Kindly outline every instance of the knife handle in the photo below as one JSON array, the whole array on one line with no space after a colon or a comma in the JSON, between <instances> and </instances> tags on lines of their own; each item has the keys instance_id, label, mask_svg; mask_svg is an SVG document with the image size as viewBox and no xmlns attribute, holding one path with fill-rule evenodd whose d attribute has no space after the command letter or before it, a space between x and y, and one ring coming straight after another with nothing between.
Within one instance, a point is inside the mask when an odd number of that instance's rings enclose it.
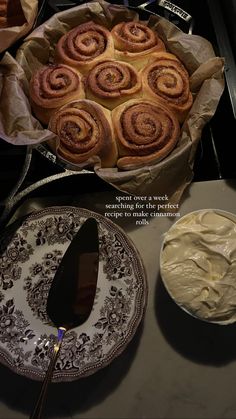
<instances>
[{"instance_id":1,"label":"knife handle","mask_svg":"<svg viewBox=\"0 0 236 419\"><path fill-rule=\"evenodd\" d=\"M39 419L43 418L43 413L47 395L49 385L51 381L53 375L54 369L59 353L63 338L65 334L66 330L65 328L59 326L58 331L58 335L56 344L54 344L53 352L45 377L43 381L42 387L33 411L30 417L30 419Z\"/></svg>"}]
</instances>

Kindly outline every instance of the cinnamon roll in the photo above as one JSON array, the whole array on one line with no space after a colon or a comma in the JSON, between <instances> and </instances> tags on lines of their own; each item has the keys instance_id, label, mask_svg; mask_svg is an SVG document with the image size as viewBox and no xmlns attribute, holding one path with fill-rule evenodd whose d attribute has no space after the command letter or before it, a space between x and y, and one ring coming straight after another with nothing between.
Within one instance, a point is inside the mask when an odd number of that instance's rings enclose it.
<instances>
[{"instance_id":1,"label":"cinnamon roll","mask_svg":"<svg viewBox=\"0 0 236 419\"><path fill-rule=\"evenodd\" d=\"M179 123L175 115L172 111L160 104L145 100L139 99L126 102L112 111L112 115L115 137L118 147L119 158L117 164L118 168L126 170L135 169L148 164L153 164L165 158L173 149L178 141L180 130Z\"/></svg>"},{"instance_id":2,"label":"cinnamon roll","mask_svg":"<svg viewBox=\"0 0 236 419\"><path fill-rule=\"evenodd\" d=\"M124 102L132 98L140 97L142 93L141 77L137 70L128 63L112 60L108 60L97 63L88 74L85 85L86 96L87 98L98 102L107 108L112 109Z\"/></svg>"},{"instance_id":3,"label":"cinnamon roll","mask_svg":"<svg viewBox=\"0 0 236 419\"><path fill-rule=\"evenodd\" d=\"M184 66L175 55L164 52L156 53L156 58L154 62L150 64L142 71L143 91L144 97L153 100L161 101L175 112L180 122L183 122L192 105L193 100L189 84L189 76L187 71Z\"/></svg>"},{"instance_id":4,"label":"cinnamon roll","mask_svg":"<svg viewBox=\"0 0 236 419\"><path fill-rule=\"evenodd\" d=\"M112 37L110 31L101 25L96 24L92 21L81 24L62 36L57 44L55 54L55 61L66 64L75 68L86 74L99 59L114 57L114 46Z\"/></svg>"},{"instance_id":5,"label":"cinnamon roll","mask_svg":"<svg viewBox=\"0 0 236 419\"><path fill-rule=\"evenodd\" d=\"M49 129L55 133L59 139L59 144L56 153L67 161L84 166L92 165L99 159L101 163L101 167L113 167L117 159L117 149L113 134L109 111L97 103L85 99L72 102L64 106L55 112L50 120Z\"/></svg>"},{"instance_id":6,"label":"cinnamon roll","mask_svg":"<svg viewBox=\"0 0 236 419\"><path fill-rule=\"evenodd\" d=\"M0 0L0 28L3 28L8 26L7 17L7 0Z\"/></svg>"},{"instance_id":7,"label":"cinnamon roll","mask_svg":"<svg viewBox=\"0 0 236 419\"><path fill-rule=\"evenodd\" d=\"M30 95L32 107L37 118L44 124L48 124L50 118L55 111L66 103L76 99L84 98L85 96L80 74L71 68L65 65L60 64L58 65L50 65L41 67L32 77L30 83Z\"/></svg>"},{"instance_id":8,"label":"cinnamon roll","mask_svg":"<svg viewBox=\"0 0 236 419\"><path fill-rule=\"evenodd\" d=\"M146 25L142 23L135 21L129 22L122 22L114 26L111 32L114 41L115 53L115 57L117 60L121 60L129 62L135 66L138 70L152 60L152 56L157 52L166 50L164 43L154 31Z\"/></svg>"}]
</instances>

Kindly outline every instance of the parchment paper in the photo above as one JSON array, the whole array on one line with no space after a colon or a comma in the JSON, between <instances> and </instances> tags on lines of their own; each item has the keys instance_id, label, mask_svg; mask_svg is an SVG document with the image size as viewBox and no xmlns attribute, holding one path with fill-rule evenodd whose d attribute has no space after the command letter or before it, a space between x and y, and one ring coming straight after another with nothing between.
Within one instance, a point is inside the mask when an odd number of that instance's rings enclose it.
<instances>
[{"instance_id":1,"label":"parchment paper","mask_svg":"<svg viewBox=\"0 0 236 419\"><path fill-rule=\"evenodd\" d=\"M224 79L223 74L224 62L223 58L216 57L211 44L200 36L186 34L164 18L152 16L147 25L156 30L165 43L168 50L178 56L189 71L191 88L195 99L188 117L183 125L179 142L174 151L162 161L157 164L144 167L140 169L122 172L117 169L103 169L96 165L94 169L98 176L121 191L136 195L160 195L167 194L171 203L178 203L184 190L194 177L192 170L196 148L201 137L202 129L214 114L224 88ZM41 142L56 138L54 134L43 128L39 122L33 117L28 100L28 91L29 81L33 72L41 66L49 62L53 62L54 48L59 38L71 28L91 19L109 28L120 21L127 20L139 19L138 14L121 6L114 6L102 0L85 4L57 14L35 30L29 35L17 53L16 60L7 53L0 64L0 108L0 137L13 144L37 144ZM67 164L68 169L82 170L73 165Z\"/></svg>"},{"instance_id":2,"label":"parchment paper","mask_svg":"<svg viewBox=\"0 0 236 419\"><path fill-rule=\"evenodd\" d=\"M12 45L19 39L27 34L31 29L35 20L37 14L38 6L38 0L20 0L22 8L26 21L23 25L19 26L10 27L4 28L0 28L0 53L8 49Z\"/></svg>"}]
</instances>

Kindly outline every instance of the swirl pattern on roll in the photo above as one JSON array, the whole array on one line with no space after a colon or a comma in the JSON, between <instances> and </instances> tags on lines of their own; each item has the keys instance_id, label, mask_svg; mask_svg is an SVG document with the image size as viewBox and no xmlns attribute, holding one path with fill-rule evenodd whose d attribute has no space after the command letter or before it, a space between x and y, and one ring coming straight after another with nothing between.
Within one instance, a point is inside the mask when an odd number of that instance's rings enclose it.
<instances>
[{"instance_id":1,"label":"swirl pattern on roll","mask_svg":"<svg viewBox=\"0 0 236 419\"><path fill-rule=\"evenodd\" d=\"M145 164L155 163L161 160L169 154L175 146L178 140L180 131L179 127L179 123L172 111L166 108L161 104L157 104L151 101L139 99L129 101L115 109L112 113L113 122L115 131L115 135L118 145L119 156L121 157L118 161L117 166L122 169L131 169L140 167Z\"/></svg>"},{"instance_id":2,"label":"swirl pattern on roll","mask_svg":"<svg viewBox=\"0 0 236 419\"><path fill-rule=\"evenodd\" d=\"M190 93L189 78L188 73L183 64L173 54L165 53L158 53L156 57L155 61L146 67L143 71L143 85L144 93L149 98L161 100L174 110L177 114L180 121L182 122L191 106L193 101L191 91Z\"/></svg>"},{"instance_id":3,"label":"swirl pattern on roll","mask_svg":"<svg viewBox=\"0 0 236 419\"><path fill-rule=\"evenodd\" d=\"M113 60L106 60L95 65L89 73L86 82L86 93L89 98L97 101L107 107L111 109L130 98L140 93L141 96L141 77L133 66L127 63Z\"/></svg>"},{"instance_id":4,"label":"swirl pattern on roll","mask_svg":"<svg viewBox=\"0 0 236 419\"><path fill-rule=\"evenodd\" d=\"M70 65L77 68L83 72L88 70L97 58L106 58L114 55L114 46L111 34L109 30L102 26L90 21L91 22L84 23L76 27L61 37L56 47L56 61Z\"/></svg>"},{"instance_id":5,"label":"swirl pattern on roll","mask_svg":"<svg viewBox=\"0 0 236 419\"><path fill-rule=\"evenodd\" d=\"M146 25L135 21L129 22L122 22L114 26L111 32L113 36L115 48L121 51L127 51L133 53L137 53L149 50L155 47L157 47L159 43L162 50L163 45L162 42L154 31Z\"/></svg>"},{"instance_id":6,"label":"swirl pattern on roll","mask_svg":"<svg viewBox=\"0 0 236 419\"><path fill-rule=\"evenodd\" d=\"M82 88L81 83L81 78L78 73L71 68L67 66L63 65L51 65L47 66L44 66L35 73L32 78L30 84L30 94L31 98L37 105L48 108L54 108L59 106L65 104L65 102L71 99L76 95L78 96L78 91Z\"/></svg>"},{"instance_id":7,"label":"swirl pattern on roll","mask_svg":"<svg viewBox=\"0 0 236 419\"><path fill-rule=\"evenodd\" d=\"M113 167L117 158L117 153L110 122L108 120L107 116L103 107L89 100L78 100L70 103L59 109L52 117L49 124L49 129L55 133L59 138L58 154L66 160L73 163L84 163L95 156L100 156L102 167Z\"/></svg>"}]
</instances>

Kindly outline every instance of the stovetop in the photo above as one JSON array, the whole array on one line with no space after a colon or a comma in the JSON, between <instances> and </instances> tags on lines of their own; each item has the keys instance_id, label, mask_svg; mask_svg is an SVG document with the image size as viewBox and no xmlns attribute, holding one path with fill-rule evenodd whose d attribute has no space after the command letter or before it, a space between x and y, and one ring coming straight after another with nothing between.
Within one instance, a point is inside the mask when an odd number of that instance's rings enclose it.
<instances>
[{"instance_id":1,"label":"stovetop","mask_svg":"<svg viewBox=\"0 0 236 419\"><path fill-rule=\"evenodd\" d=\"M211 42L215 50L216 55L226 56L226 77L226 87L214 116L210 122L205 127L197 150L194 168L194 181L199 181L236 178L236 169L232 134L236 131L236 122L234 112L234 104L236 84L236 71L234 76L234 71L235 62L234 58L236 39L233 28L233 13L236 13L236 7L234 1L208 0L191 1L187 0L175 0L171 3L189 13L193 18L193 33L203 36ZM1 140L0 145L0 178L1 182L0 205L11 192L14 196L14 187L19 181L27 150L25 146L13 146ZM43 178L61 173L63 170L47 159L37 151L33 151L27 169L27 174L24 181L20 180L22 190ZM41 24L56 12L83 3L83 1L75 0L41 0L37 25ZM170 11L158 6L156 1L146 8L165 17L187 32L189 24ZM111 187L94 177L88 176L86 180L86 191L90 182L92 189ZM110 0L110 3L123 4L133 7L141 4L145 0ZM10 51L13 56L21 41ZM54 194L59 192L53 188ZM84 182L80 182L83 188Z\"/></svg>"}]
</instances>

